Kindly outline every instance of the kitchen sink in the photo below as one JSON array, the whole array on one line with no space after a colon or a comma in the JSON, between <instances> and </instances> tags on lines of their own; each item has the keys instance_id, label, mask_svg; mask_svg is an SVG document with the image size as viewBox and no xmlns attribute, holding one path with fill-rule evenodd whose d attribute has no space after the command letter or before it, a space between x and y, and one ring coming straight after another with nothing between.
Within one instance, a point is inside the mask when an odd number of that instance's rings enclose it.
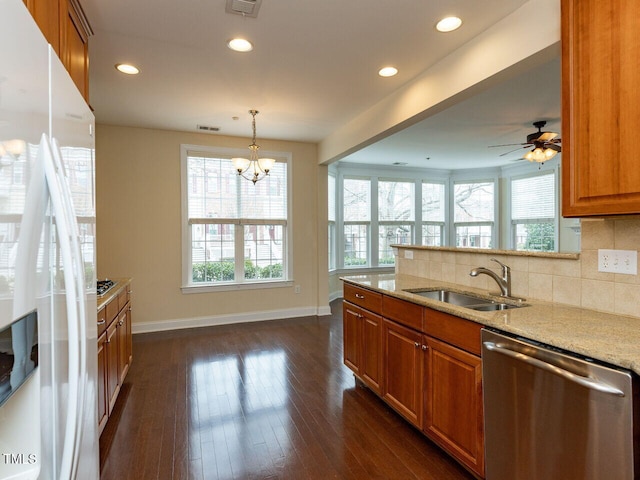
<instances>
[{"instance_id":1,"label":"kitchen sink","mask_svg":"<svg viewBox=\"0 0 640 480\"><path fill-rule=\"evenodd\" d=\"M521 307L527 305L519 303L514 304L498 302L481 297L457 292L445 289L427 290L417 290L407 289L406 292L453 305L480 311L495 311Z\"/></svg>"}]
</instances>

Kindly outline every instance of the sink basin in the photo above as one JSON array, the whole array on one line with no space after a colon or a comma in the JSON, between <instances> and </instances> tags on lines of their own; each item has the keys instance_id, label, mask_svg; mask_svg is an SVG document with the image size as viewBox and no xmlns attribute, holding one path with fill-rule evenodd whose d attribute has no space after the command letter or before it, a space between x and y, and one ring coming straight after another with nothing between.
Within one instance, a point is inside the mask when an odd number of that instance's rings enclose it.
<instances>
[{"instance_id":1,"label":"sink basin","mask_svg":"<svg viewBox=\"0 0 640 480\"><path fill-rule=\"evenodd\" d=\"M464 306L482 303L489 303L491 301L477 297L448 290L411 291L407 290L411 293L427 298L459 306Z\"/></svg>"},{"instance_id":2,"label":"sink basin","mask_svg":"<svg viewBox=\"0 0 640 480\"><path fill-rule=\"evenodd\" d=\"M510 309L515 308L519 308L527 305L516 305L501 303L488 303L490 304L477 305L468 307L474 310L479 311L494 311Z\"/></svg>"},{"instance_id":3,"label":"sink basin","mask_svg":"<svg viewBox=\"0 0 640 480\"><path fill-rule=\"evenodd\" d=\"M414 290L408 289L407 292L427 298L462 307L480 311L496 311L522 307L527 304L511 304L498 302L484 298L452 291L447 289L425 290Z\"/></svg>"}]
</instances>

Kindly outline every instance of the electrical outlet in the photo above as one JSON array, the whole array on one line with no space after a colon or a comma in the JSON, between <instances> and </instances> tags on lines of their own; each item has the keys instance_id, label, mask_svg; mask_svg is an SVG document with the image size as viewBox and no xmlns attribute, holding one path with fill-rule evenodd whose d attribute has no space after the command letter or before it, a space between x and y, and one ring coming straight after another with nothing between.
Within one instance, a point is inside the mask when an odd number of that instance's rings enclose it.
<instances>
[{"instance_id":1,"label":"electrical outlet","mask_svg":"<svg viewBox=\"0 0 640 480\"><path fill-rule=\"evenodd\" d=\"M406 250L405 249L404 254L405 259L413 259L413 251L411 250Z\"/></svg>"},{"instance_id":2,"label":"electrical outlet","mask_svg":"<svg viewBox=\"0 0 640 480\"><path fill-rule=\"evenodd\" d=\"M301 289L300 285L295 285L294 289L294 293L296 294L300 294L301 293Z\"/></svg>"},{"instance_id":3,"label":"electrical outlet","mask_svg":"<svg viewBox=\"0 0 640 480\"><path fill-rule=\"evenodd\" d=\"M598 271L622 274L637 275L637 251L633 250L614 250L598 249Z\"/></svg>"}]
</instances>

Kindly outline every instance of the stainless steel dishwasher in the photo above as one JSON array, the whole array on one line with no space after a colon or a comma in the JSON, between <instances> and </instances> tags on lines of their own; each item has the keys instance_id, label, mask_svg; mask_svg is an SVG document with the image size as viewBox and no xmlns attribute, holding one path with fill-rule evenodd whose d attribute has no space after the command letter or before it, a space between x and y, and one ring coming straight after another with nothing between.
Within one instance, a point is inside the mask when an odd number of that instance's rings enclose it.
<instances>
[{"instance_id":1,"label":"stainless steel dishwasher","mask_svg":"<svg viewBox=\"0 0 640 480\"><path fill-rule=\"evenodd\" d=\"M484 328L482 332L482 366L485 424L486 480L631 480L640 474L634 455L634 398L631 372L614 368L524 339L510 337Z\"/></svg>"}]
</instances>

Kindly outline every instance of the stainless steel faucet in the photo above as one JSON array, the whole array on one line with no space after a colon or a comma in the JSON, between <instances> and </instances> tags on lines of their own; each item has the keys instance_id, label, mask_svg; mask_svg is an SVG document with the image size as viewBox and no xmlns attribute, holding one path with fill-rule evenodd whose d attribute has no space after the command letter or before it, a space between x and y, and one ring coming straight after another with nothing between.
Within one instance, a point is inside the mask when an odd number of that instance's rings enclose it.
<instances>
[{"instance_id":1,"label":"stainless steel faucet","mask_svg":"<svg viewBox=\"0 0 640 480\"><path fill-rule=\"evenodd\" d=\"M469 276L475 277L481 274L485 274L494 279L500 288L501 296L506 297L511 297L511 268L494 258L491 258L491 260L499 264L502 269L502 277L501 277L493 271L484 267L480 267L472 269Z\"/></svg>"}]
</instances>

